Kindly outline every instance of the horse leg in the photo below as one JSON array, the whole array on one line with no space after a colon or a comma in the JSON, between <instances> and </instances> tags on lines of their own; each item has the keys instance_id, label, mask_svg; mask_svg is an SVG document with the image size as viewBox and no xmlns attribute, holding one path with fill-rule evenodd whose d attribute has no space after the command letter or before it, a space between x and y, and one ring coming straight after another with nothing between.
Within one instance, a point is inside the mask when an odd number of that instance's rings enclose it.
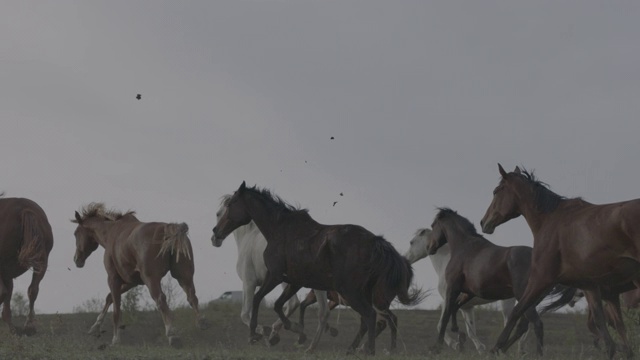
<instances>
[{"instance_id":1,"label":"horse leg","mask_svg":"<svg viewBox=\"0 0 640 360\"><path fill-rule=\"evenodd\" d=\"M464 320L468 336L474 344L477 350L481 353L485 351L486 347L480 340L477 335L476 331L476 327L475 312L472 306L469 308L460 308L461 313Z\"/></svg>"},{"instance_id":2,"label":"horse leg","mask_svg":"<svg viewBox=\"0 0 640 360\"><path fill-rule=\"evenodd\" d=\"M445 332L445 341L446 345L456 350L458 349L458 339L453 337L447 332ZM444 317L445 307L445 305L444 300L440 307L441 309L441 313L440 318L437 323L436 326L437 332L439 335L440 331L440 327Z\"/></svg>"},{"instance_id":3,"label":"horse leg","mask_svg":"<svg viewBox=\"0 0 640 360\"><path fill-rule=\"evenodd\" d=\"M179 264L174 264L171 273L172 277L177 280L187 297L187 301L195 313L195 324L198 329L205 330L210 326L205 317L200 313L199 306L199 301L196 295L195 286L193 280L193 269L186 266L179 266Z\"/></svg>"},{"instance_id":4,"label":"horse leg","mask_svg":"<svg viewBox=\"0 0 640 360\"><path fill-rule=\"evenodd\" d=\"M43 278L46 272L47 267L47 263L45 262L42 268L37 271L33 270L32 280L28 288L29 308L29 312L24 326L24 330L25 334L29 336L35 334L36 330L34 320L35 322L35 316L34 307L39 291L39 284Z\"/></svg>"},{"instance_id":5,"label":"horse leg","mask_svg":"<svg viewBox=\"0 0 640 360\"><path fill-rule=\"evenodd\" d=\"M181 347L182 343L173 326L173 317L166 300L166 296L161 287L160 276L147 274L143 278L143 279L149 291L151 298L155 301L157 309L160 311L165 327L165 334L171 346L177 348ZM115 304L115 298L114 300L114 306Z\"/></svg>"},{"instance_id":6,"label":"horse leg","mask_svg":"<svg viewBox=\"0 0 640 360\"><path fill-rule=\"evenodd\" d=\"M16 335L17 330L13 324L12 320L12 316L11 312L10 305L13 289L13 279L9 278L9 279L2 277L0 280L0 303L3 304L2 317L4 321L9 327L11 333Z\"/></svg>"},{"instance_id":7,"label":"horse leg","mask_svg":"<svg viewBox=\"0 0 640 360\"><path fill-rule=\"evenodd\" d=\"M362 292L358 291L353 293L351 292L340 292L340 293L350 305L352 309L359 313L361 316L361 325L356 337L349 348L348 353L353 353L366 331L368 338L364 351L369 355L375 355L375 347L376 325L377 315L371 303L372 296L371 292Z\"/></svg>"},{"instance_id":8,"label":"horse leg","mask_svg":"<svg viewBox=\"0 0 640 360\"><path fill-rule=\"evenodd\" d=\"M315 298L318 304L318 325L313 339L310 345L306 350L307 353L313 352L317 346L324 331L328 324L329 311L327 297L327 291L313 290L314 295L315 293Z\"/></svg>"},{"instance_id":9,"label":"horse leg","mask_svg":"<svg viewBox=\"0 0 640 360\"><path fill-rule=\"evenodd\" d=\"M607 323L602 303L602 292L600 288L596 288L596 289L585 291L585 296L593 311L593 317L601 338L604 340L609 358L613 358L616 350L615 344L608 331L607 327Z\"/></svg>"},{"instance_id":10,"label":"horse leg","mask_svg":"<svg viewBox=\"0 0 640 360\"><path fill-rule=\"evenodd\" d=\"M444 309L440 321L438 338L436 343L434 347L435 350L439 351L443 345L448 323L452 315L452 311L457 310L456 305L457 298L460 294L460 281L453 282L447 281L447 287L445 299L444 304Z\"/></svg>"},{"instance_id":11,"label":"horse leg","mask_svg":"<svg viewBox=\"0 0 640 360\"><path fill-rule=\"evenodd\" d=\"M618 333L623 343L622 350L627 358L632 358L633 354L627 335L626 327L625 327L621 310L619 294L614 294L607 292L603 293L603 298L606 314L606 316Z\"/></svg>"},{"instance_id":12,"label":"horse leg","mask_svg":"<svg viewBox=\"0 0 640 360\"><path fill-rule=\"evenodd\" d=\"M283 308L284 310L285 317L288 318L291 316L300 305L297 295L295 296L291 296L291 298L285 302L285 304ZM278 334L280 330L283 326L283 322L278 318L272 325L268 332L269 336L275 333ZM283 283L283 291L289 285ZM298 337L304 337L303 331ZM272 335L275 336L277 335Z\"/></svg>"},{"instance_id":13,"label":"horse leg","mask_svg":"<svg viewBox=\"0 0 640 360\"><path fill-rule=\"evenodd\" d=\"M263 335L256 332L257 324L257 318L260 304L264 297L278 285L282 282L275 277L271 276L271 272L267 271L266 277L262 285L253 297L251 315L249 327L250 333L250 337L249 342L252 344L260 340Z\"/></svg>"},{"instance_id":14,"label":"horse leg","mask_svg":"<svg viewBox=\"0 0 640 360\"><path fill-rule=\"evenodd\" d=\"M534 333L536 337L536 346L537 356L541 357L543 354L543 343L544 345L543 336L544 333L543 328L543 324L537 311L534 306L525 312L525 316L529 322L533 325ZM524 334L525 333L518 335L518 338ZM527 330L528 332L528 325Z\"/></svg>"},{"instance_id":15,"label":"horse leg","mask_svg":"<svg viewBox=\"0 0 640 360\"><path fill-rule=\"evenodd\" d=\"M107 312L113 301L111 293L106 296L105 303L103 309L96 320L96 322L92 326L88 332L89 335L93 335L99 337L102 331L101 327ZM123 294L129 290L138 285L134 284L123 284L121 290L121 294Z\"/></svg>"},{"instance_id":16,"label":"horse leg","mask_svg":"<svg viewBox=\"0 0 640 360\"><path fill-rule=\"evenodd\" d=\"M384 324L388 324L390 331L390 345L389 352L394 352L397 347L397 329L398 319L396 315L391 312L392 311L388 309L379 313L379 314L384 320L381 326L378 327L377 332L378 336L385 328Z\"/></svg>"},{"instance_id":17,"label":"horse leg","mask_svg":"<svg viewBox=\"0 0 640 360\"><path fill-rule=\"evenodd\" d=\"M292 323L286 316L283 310L284 303L289 300L292 296L296 294L301 287L296 285L288 284L285 288L282 293L274 303L274 310L283 324L284 328L299 334L301 333L300 326L296 323ZM274 345L281 341L277 332L272 332L269 337L269 341L270 345Z\"/></svg>"},{"instance_id":18,"label":"horse leg","mask_svg":"<svg viewBox=\"0 0 640 360\"><path fill-rule=\"evenodd\" d=\"M316 302L316 296L314 291L310 291L305 298L299 305L300 310L299 313L299 323L303 330L304 328L304 320L306 308ZM299 345L303 344L306 340L306 336L303 332L299 337L297 342Z\"/></svg>"},{"instance_id":19,"label":"horse leg","mask_svg":"<svg viewBox=\"0 0 640 360\"><path fill-rule=\"evenodd\" d=\"M109 286L113 304L113 329L114 329L112 341L112 345L117 345L120 341L120 329L119 325L121 316L121 289L123 285L123 282L117 274L110 275L116 271L112 272L108 271L109 274L108 281Z\"/></svg>"}]
</instances>

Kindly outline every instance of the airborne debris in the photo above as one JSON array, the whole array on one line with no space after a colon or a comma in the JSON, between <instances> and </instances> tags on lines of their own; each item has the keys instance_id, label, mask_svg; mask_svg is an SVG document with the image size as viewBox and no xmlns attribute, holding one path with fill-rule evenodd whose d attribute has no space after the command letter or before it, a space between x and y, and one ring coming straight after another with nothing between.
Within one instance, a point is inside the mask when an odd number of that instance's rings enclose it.
<instances>
[{"instance_id":1,"label":"airborne debris","mask_svg":"<svg viewBox=\"0 0 640 360\"><path fill-rule=\"evenodd\" d=\"M334 136L331 136L330 139L333 140L334 140Z\"/></svg>"},{"instance_id":2,"label":"airborne debris","mask_svg":"<svg viewBox=\"0 0 640 360\"><path fill-rule=\"evenodd\" d=\"M137 94L136 97L137 100L141 100L141 94Z\"/></svg>"},{"instance_id":3,"label":"airborne debris","mask_svg":"<svg viewBox=\"0 0 640 360\"><path fill-rule=\"evenodd\" d=\"M343 196L343 193L342 192L338 195Z\"/></svg>"},{"instance_id":4,"label":"airborne debris","mask_svg":"<svg viewBox=\"0 0 640 360\"><path fill-rule=\"evenodd\" d=\"M339 201L334 201L333 204L334 208L335 206L338 202Z\"/></svg>"}]
</instances>

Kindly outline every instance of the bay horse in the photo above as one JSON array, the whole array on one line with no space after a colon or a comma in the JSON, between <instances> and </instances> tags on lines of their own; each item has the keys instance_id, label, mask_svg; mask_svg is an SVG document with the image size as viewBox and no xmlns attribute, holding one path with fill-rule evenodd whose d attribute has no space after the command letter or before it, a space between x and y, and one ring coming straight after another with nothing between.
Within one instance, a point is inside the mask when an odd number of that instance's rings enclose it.
<instances>
[{"instance_id":1,"label":"bay horse","mask_svg":"<svg viewBox=\"0 0 640 360\"><path fill-rule=\"evenodd\" d=\"M263 255L267 245L267 241L253 221L241 226L234 230L233 234L237 245L238 257L236 264L236 271L243 283L243 299L241 313L241 321L249 327L250 322L251 308L256 289L262 285L266 279L267 269ZM307 352L313 351L319 342L322 332L327 322L329 313L326 304L326 292L316 290L312 293L319 293L318 297L324 300L319 307L319 323L317 332ZM278 332L283 325L282 321L278 320L271 327L265 326L258 326L257 331L270 337L270 345L275 345L279 340ZM287 318L299 307L300 303L297 296L292 296L285 305L285 313ZM224 195L220 207L216 213L217 221L221 218L225 210L225 204L232 195ZM224 239L212 239L212 246L221 247ZM305 343L306 339L305 333L300 333L298 341L299 344ZM283 289L287 286L283 283Z\"/></svg>"},{"instance_id":2,"label":"bay horse","mask_svg":"<svg viewBox=\"0 0 640 360\"><path fill-rule=\"evenodd\" d=\"M447 284L445 276L445 271L451 257L450 245L447 243L443 244L434 254L429 255L427 251L428 240L431 230L427 228L420 228L415 232L414 236L411 240L409 249L404 255L412 264L419 260L428 256L438 277L438 291L443 300L446 298L446 294ZM476 324L474 307L478 305L482 305L495 302L494 300L489 300L475 297L459 308L462 313L467 332L467 336L471 339L475 346L477 351L481 353L486 350L486 346L478 337L476 331ZM516 301L514 297L507 299L499 300L504 323L506 323L508 315L514 307ZM462 345L458 339L445 332L445 343L454 349L461 349ZM443 319L445 306L441 306L441 314L440 319L437 324L437 331L440 332L440 323ZM519 344L520 349L526 339L528 332L520 339Z\"/></svg>"},{"instance_id":3,"label":"bay horse","mask_svg":"<svg viewBox=\"0 0 640 360\"><path fill-rule=\"evenodd\" d=\"M33 201L25 198L3 198L4 193L0 193L0 302L3 306L2 317L9 327L10 331L15 334L21 332L13 324L10 306L13 290L13 280L30 269L33 269L32 279L28 288L29 312L22 331L27 335L35 334L35 318L34 305L39 292L39 285L46 273L48 265L48 257L53 245L53 237L52 230L44 210Z\"/></svg>"},{"instance_id":4,"label":"bay horse","mask_svg":"<svg viewBox=\"0 0 640 360\"><path fill-rule=\"evenodd\" d=\"M226 203L226 211L213 229L213 240L226 238L233 230L253 220L267 240L264 258L268 271L266 280L254 297L250 326L250 341L255 342L262 336L256 333L257 318L260 301L281 282L290 284L274 303L274 309L284 324L285 328L299 333L300 326L286 318L282 310L283 304L302 287L323 290L337 290L361 317L360 327L348 351L353 352L367 332L368 336L364 351L369 354L375 354L376 312L385 317L390 326L395 327L389 308L396 295L402 304L416 304L420 299L420 291L409 291L413 274L411 266L384 237L374 235L363 227L355 225L324 225L313 220L306 210L296 209L265 189L249 188L244 182Z\"/></svg>"},{"instance_id":5,"label":"bay horse","mask_svg":"<svg viewBox=\"0 0 640 360\"><path fill-rule=\"evenodd\" d=\"M615 312L621 315L618 293L631 289L629 285L637 284L640 273L640 224L637 220L640 215L640 199L601 205L592 204L580 198L566 198L551 191L547 185L537 180L533 174L517 167L509 174L498 164L501 179L494 191L493 199L481 222L484 233L493 233L496 227L521 215L525 218L533 234L534 242L532 257L532 268L524 295L514 309L493 350L502 352L516 323L522 314L537 303L538 299L556 283L584 289L600 336L604 340L609 358L615 355L616 346L607 329L602 302L603 298L614 301ZM625 356L632 357L632 352L627 340L623 322L620 317Z\"/></svg>"},{"instance_id":6,"label":"bay horse","mask_svg":"<svg viewBox=\"0 0 640 360\"><path fill-rule=\"evenodd\" d=\"M458 331L455 319L455 313L461 305L475 297L491 300L498 300L512 298L521 299L526 288L531 266L532 248L525 246L512 246L506 247L495 245L477 232L473 223L449 208L440 208L431 226L432 230L428 237L427 253L434 254L446 243L450 244L451 256L445 271L447 287L445 296L444 311L440 324L440 331L437 344L439 347L443 343L448 321L452 318L452 331ZM535 306L528 308L520 322L513 338L506 346L508 347L526 333L531 322L536 338L536 351L539 357L543 355L543 324ZM553 308L561 306L558 302L566 300L567 304L573 297L574 289L566 288L561 291L571 295L562 297L548 307ZM458 298L465 293L464 302L459 304ZM550 288L544 295L548 295L554 288Z\"/></svg>"},{"instance_id":7,"label":"bay horse","mask_svg":"<svg viewBox=\"0 0 640 360\"><path fill-rule=\"evenodd\" d=\"M119 344L120 338L121 294L139 285L146 285L152 298L161 314L165 327L165 333L171 346L180 347L181 341L172 324L173 317L167 303L166 297L161 287L161 280L169 271L186 293L188 302L195 312L197 328L207 327L206 321L199 311L198 300L193 282L194 268L192 247L188 235L188 226L184 223L140 222L133 211L121 212L106 209L103 203L91 203L75 213L75 218L72 222L78 224L75 231L76 247L74 262L78 268L82 268L90 254L100 246L104 247L104 263L107 274L110 293L106 298L105 304L95 323L88 332L92 334L100 334L103 320L111 304L113 303L113 332L112 345Z\"/></svg>"}]
</instances>

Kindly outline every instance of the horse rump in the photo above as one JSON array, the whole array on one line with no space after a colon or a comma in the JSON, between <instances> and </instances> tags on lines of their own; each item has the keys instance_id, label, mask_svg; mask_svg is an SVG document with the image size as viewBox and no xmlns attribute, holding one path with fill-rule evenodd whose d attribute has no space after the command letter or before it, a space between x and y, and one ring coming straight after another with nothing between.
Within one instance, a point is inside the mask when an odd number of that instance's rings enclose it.
<instances>
[{"instance_id":1,"label":"horse rump","mask_svg":"<svg viewBox=\"0 0 640 360\"><path fill-rule=\"evenodd\" d=\"M18 261L21 266L28 268L32 268L34 272L39 273L46 270L48 256L45 241L45 235L43 231L44 225L37 215L31 210L27 209L22 212L22 219L23 237L18 256Z\"/></svg>"},{"instance_id":2,"label":"horse rump","mask_svg":"<svg viewBox=\"0 0 640 360\"><path fill-rule=\"evenodd\" d=\"M185 223L171 223L164 226L164 235L161 247L157 257L163 257L168 252L172 255L176 255L176 262L179 262L181 255L186 257L190 260L192 259L190 241L188 237L188 225Z\"/></svg>"},{"instance_id":3,"label":"horse rump","mask_svg":"<svg viewBox=\"0 0 640 360\"><path fill-rule=\"evenodd\" d=\"M408 260L399 254L392 244L381 237L377 237L375 243L370 265L372 273L372 277L376 279L374 287L374 299L384 299L388 301L396 296L401 303L405 305L417 305L426 297L424 292L420 288L411 287L411 283L414 275L412 267Z\"/></svg>"}]
</instances>

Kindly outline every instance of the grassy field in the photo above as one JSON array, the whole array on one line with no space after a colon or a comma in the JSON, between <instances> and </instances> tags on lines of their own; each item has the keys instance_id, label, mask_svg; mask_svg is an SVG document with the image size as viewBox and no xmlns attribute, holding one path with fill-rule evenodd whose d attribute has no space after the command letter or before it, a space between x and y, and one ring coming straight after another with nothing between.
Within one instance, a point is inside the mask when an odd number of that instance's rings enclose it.
<instances>
[{"instance_id":1,"label":"grassy field","mask_svg":"<svg viewBox=\"0 0 640 360\"><path fill-rule=\"evenodd\" d=\"M208 330L195 329L191 310L182 308L175 311L175 322L185 346L179 350L169 347L163 333L164 328L158 312L150 311L124 314L122 344L118 346L110 346L112 331L110 318L105 323L103 336L97 338L86 334L97 315L92 313L72 314L38 315L38 333L30 338L11 335L4 324L0 324L0 359L192 359L196 360L219 359L359 359L362 355L346 356L345 351L354 336L359 321L355 313L349 309L334 310L329 321L341 332L336 338L324 335L315 354L305 354L303 350L293 345L297 336L287 331L281 332L282 340L277 346L269 347L262 343L247 345L248 329L239 321L239 305L212 303L205 307L203 312L212 325ZM428 350L434 344L436 336L435 326L440 311L414 310L396 310L399 320L398 350L392 355L384 354L389 342L388 330L381 334L377 341L377 358L410 359L442 359L495 358L489 354L478 355L470 342L462 353L446 348L436 355ZM545 359L606 359L604 352L594 349L587 331L585 314L547 314L543 319L545 326ZM502 327L501 316L496 311L482 310L477 313L478 333L488 347L492 346ZM267 324L275 320L275 315L271 309L263 308L260 313L260 323ZM306 333L309 337L315 330L315 308L308 312ZM527 340L524 358L534 358L534 337L532 331ZM627 324L637 353L637 325L627 317ZM515 346L502 359L519 359ZM20 324L24 319L16 318L16 323Z\"/></svg>"}]
</instances>

